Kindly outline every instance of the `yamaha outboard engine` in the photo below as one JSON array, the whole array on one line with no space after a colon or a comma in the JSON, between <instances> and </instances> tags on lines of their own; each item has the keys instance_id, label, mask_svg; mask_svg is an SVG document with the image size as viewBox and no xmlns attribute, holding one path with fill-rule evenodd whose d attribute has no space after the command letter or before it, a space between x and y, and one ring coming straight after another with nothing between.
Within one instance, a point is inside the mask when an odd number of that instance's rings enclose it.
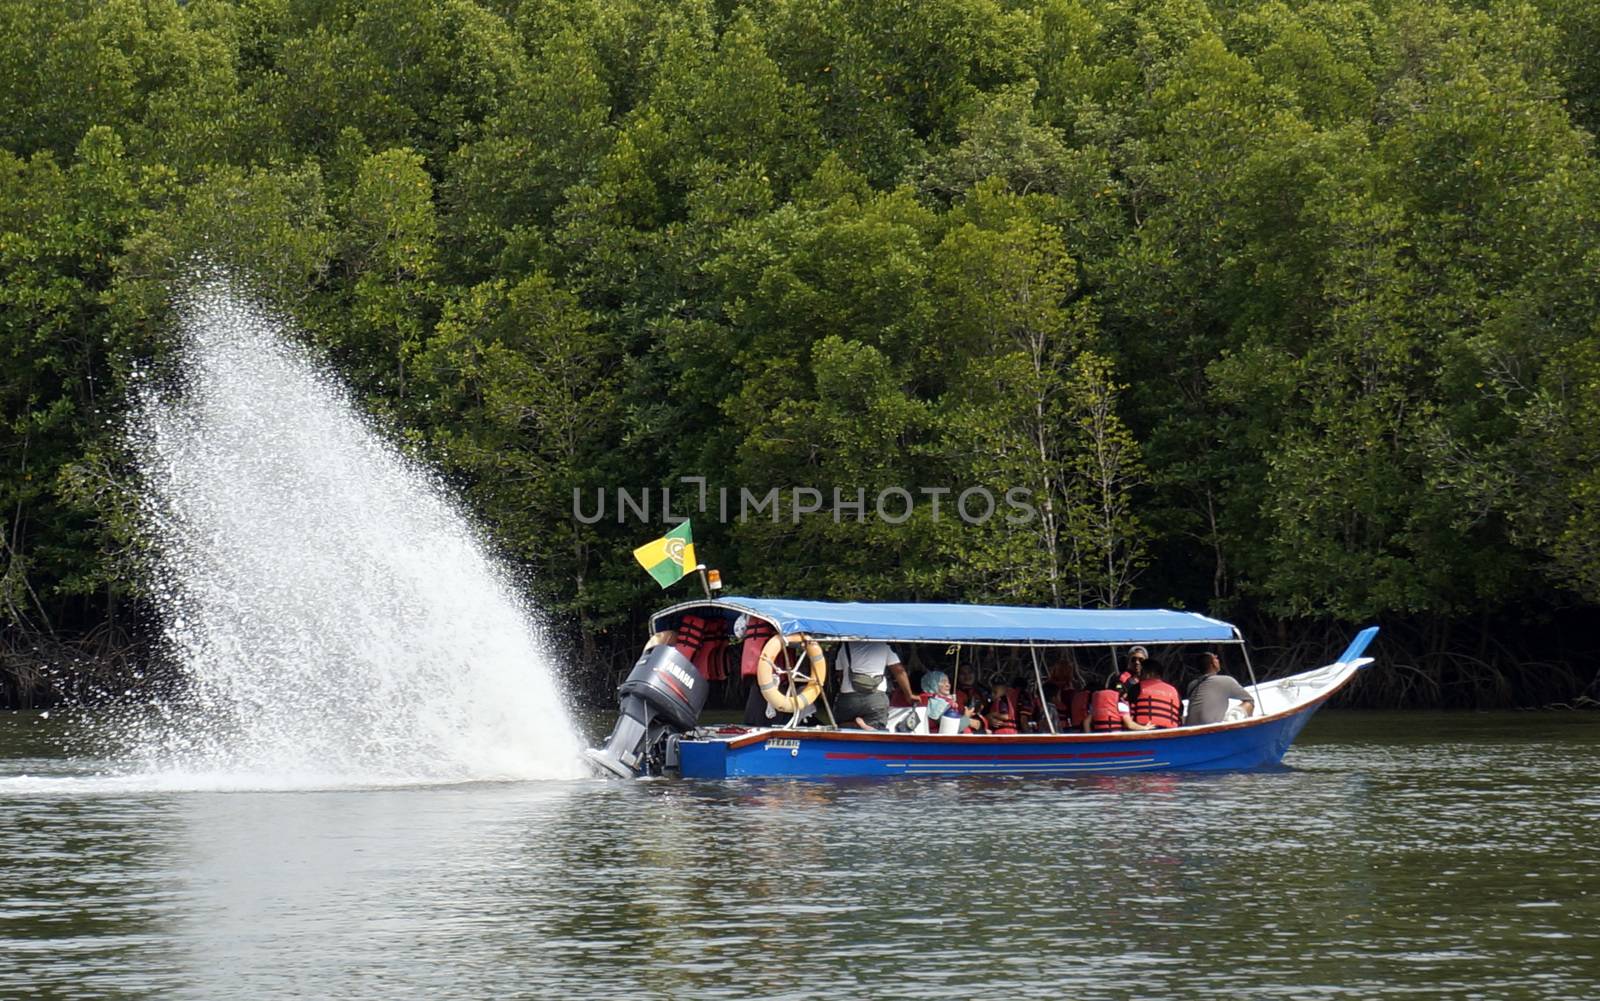
<instances>
[{"instance_id":1,"label":"yamaha outboard engine","mask_svg":"<svg viewBox=\"0 0 1600 1001\"><path fill-rule=\"evenodd\" d=\"M619 691L621 714L609 738L603 747L586 751L591 761L619 777L631 778L654 765L659 772L666 736L687 731L694 727L707 698L709 685L693 663L668 642L644 651Z\"/></svg>"}]
</instances>

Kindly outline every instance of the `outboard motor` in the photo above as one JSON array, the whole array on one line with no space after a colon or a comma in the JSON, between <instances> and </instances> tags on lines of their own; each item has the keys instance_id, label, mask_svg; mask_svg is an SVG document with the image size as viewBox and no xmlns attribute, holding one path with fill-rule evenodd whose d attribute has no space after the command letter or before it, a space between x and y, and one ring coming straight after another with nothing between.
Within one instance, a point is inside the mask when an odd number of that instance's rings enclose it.
<instances>
[{"instance_id":1,"label":"outboard motor","mask_svg":"<svg viewBox=\"0 0 1600 1001\"><path fill-rule=\"evenodd\" d=\"M632 778L654 761L658 771L665 738L671 733L688 731L694 727L707 698L709 685L693 663L668 642L644 651L619 691L621 714L605 746L585 752L593 763L620 777Z\"/></svg>"}]
</instances>

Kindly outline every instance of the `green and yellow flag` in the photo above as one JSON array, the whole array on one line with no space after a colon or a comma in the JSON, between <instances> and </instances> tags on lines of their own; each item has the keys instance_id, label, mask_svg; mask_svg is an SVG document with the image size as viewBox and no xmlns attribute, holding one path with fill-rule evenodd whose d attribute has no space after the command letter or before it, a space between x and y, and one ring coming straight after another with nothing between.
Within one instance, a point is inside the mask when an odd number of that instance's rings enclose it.
<instances>
[{"instance_id":1,"label":"green and yellow flag","mask_svg":"<svg viewBox=\"0 0 1600 1001\"><path fill-rule=\"evenodd\" d=\"M686 521L663 536L634 550L633 554L636 559L654 578L662 588L668 587L697 566L692 537L691 523Z\"/></svg>"}]
</instances>

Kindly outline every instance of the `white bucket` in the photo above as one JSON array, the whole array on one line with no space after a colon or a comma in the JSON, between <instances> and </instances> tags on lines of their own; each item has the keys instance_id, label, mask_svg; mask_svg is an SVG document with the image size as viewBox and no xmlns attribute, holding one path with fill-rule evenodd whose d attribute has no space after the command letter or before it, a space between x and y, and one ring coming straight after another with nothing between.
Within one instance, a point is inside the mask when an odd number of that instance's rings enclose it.
<instances>
[{"instance_id":1,"label":"white bucket","mask_svg":"<svg viewBox=\"0 0 1600 1001\"><path fill-rule=\"evenodd\" d=\"M940 719L938 732L942 735L958 734L961 730L963 721L963 715L953 709L947 711Z\"/></svg>"}]
</instances>

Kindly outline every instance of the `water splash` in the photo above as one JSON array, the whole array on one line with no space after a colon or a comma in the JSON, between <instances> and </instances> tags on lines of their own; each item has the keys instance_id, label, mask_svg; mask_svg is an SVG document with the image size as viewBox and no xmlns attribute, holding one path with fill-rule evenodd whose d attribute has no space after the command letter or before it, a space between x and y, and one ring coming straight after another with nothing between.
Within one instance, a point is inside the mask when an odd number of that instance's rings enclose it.
<instances>
[{"instance_id":1,"label":"water splash","mask_svg":"<svg viewBox=\"0 0 1600 1001\"><path fill-rule=\"evenodd\" d=\"M345 389L286 336L282 324L217 282L192 294L185 310L181 389L144 394L129 429L147 489L143 514L156 551L155 588L165 615L165 639L187 675L182 697L128 723L140 769L270 788L580 776L579 744L530 615L435 476L407 459L363 422Z\"/></svg>"}]
</instances>

